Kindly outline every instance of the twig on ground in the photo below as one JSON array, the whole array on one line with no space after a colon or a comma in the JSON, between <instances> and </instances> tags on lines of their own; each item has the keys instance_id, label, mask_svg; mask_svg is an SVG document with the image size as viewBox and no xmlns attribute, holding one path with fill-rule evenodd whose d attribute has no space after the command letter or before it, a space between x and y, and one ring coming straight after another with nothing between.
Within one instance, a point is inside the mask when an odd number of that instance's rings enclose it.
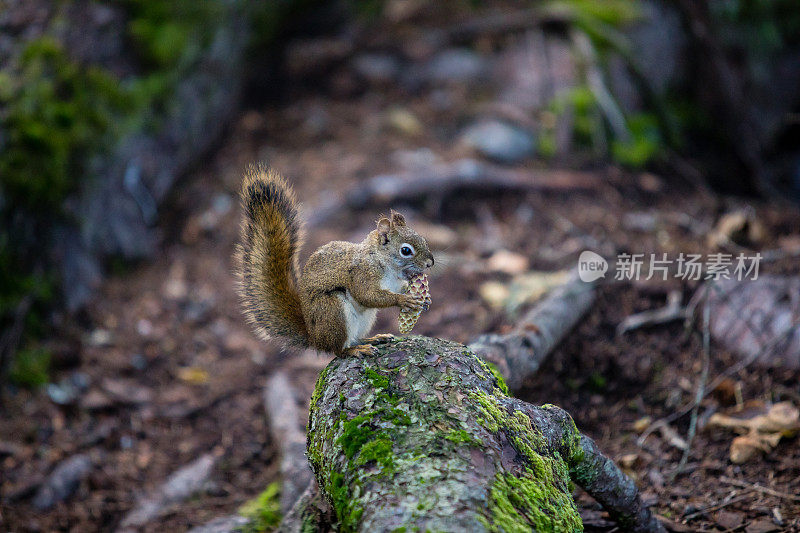
<instances>
[{"instance_id":1,"label":"twig on ground","mask_svg":"<svg viewBox=\"0 0 800 533\"><path fill-rule=\"evenodd\" d=\"M681 305L682 293L677 290L669 292L667 299L667 305L661 309L650 310L628 316L617 326L617 335L620 336L629 331L649 326L662 324L673 321L686 319L687 313L687 308Z\"/></svg>"},{"instance_id":2,"label":"twig on ground","mask_svg":"<svg viewBox=\"0 0 800 533\"><path fill-rule=\"evenodd\" d=\"M658 428L663 438L672 446L679 449L684 452L688 450L689 446L686 440L678 434L679 433L667 423L663 423Z\"/></svg>"},{"instance_id":3,"label":"twig on ground","mask_svg":"<svg viewBox=\"0 0 800 533\"><path fill-rule=\"evenodd\" d=\"M504 334L489 334L478 337L468 346L479 356L495 365L512 390L518 389L529 376L536 372L544 359L589 310L596 299L595 284L581 281L576 272L563 286L555 289L523 317L511 332Z\"/></svg>"},{"instance_id":4,"label":"twig on ground","mask_svg":"<svg viewBox=\"0 0 800 533\"><path fill-rule=\"evenodd\" d=\"M687 444L677 467L670 476L670 481L674 480L676 476L680 474L687 462L690 454L697 427L697 418L700 404L705 394L705 390L710 364L710 308L709 299L705 300L703 311L702 352L702 369L700 378L697 386L693 408L691 412L691 418L686 440Z\"/></svg>"},{"instance_id":5,"label":"twig on ground","mask_svg":"<svg viewBox=\"0 0 800 533\"><path fill-rule=\"evenodd\" d=\"M724 500L720 503L700 509L683 517L683 519L687 521L692 519L695 517L708 512L717 510L745 500L749 499L749 495L746 494L737 496L736 490L729 495L730 499Z\"/></svg>"},{"instance_id":6,"label":"twig on ground","mask_svg":"<svg viewBox=\"0 0 800 533\"><path fill-rule=\"evenodd\" d=\"M606 84L602 72L598 65L598 58L591 40L583 31L573 30L569 33L577 51L585 63L586 77L586 82L610 128L617 139L627 142L630 136L625 117Z\"/></svg>"},{"instance_id":7,"label":"twig on ground","mask_svg":"<svg viewBox=\"0 0 800 533\"><path fill-rule=\"evenodd\" d=\"M751 483L727 477L728 476L722 476L718 479L724 483L755 491L793 501L800 502L800 496L795 495L788 493L775 490L761 485L757 483Z\"/></svg>"}]
</instances>

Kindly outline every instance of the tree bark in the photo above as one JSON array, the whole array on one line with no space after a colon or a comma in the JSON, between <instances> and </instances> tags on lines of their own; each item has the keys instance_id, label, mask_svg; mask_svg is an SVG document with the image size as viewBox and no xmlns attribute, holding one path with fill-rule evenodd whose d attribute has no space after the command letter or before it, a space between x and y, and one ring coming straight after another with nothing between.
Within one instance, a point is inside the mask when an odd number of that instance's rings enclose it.
<instances>
[{"instance_id":1,"label":"tree bark","mask_svg":"<svg viewBox=\"0 0 800 533\"><path fill-rule=\"evenodd\" d=\"M307 452L321 492L334 511L339 531L582 531L583 525L571 492L574 481L595 497L621 526L633 531L664 531L662 526L642 503L635 486L589 439L578 432L570 415L553 405L537 407L508 396L504 379L464 346L453 342L421 337L394 340L380 347L376 357L334 359L320 375L311 401Z\"/></svg>"}]
</instances>

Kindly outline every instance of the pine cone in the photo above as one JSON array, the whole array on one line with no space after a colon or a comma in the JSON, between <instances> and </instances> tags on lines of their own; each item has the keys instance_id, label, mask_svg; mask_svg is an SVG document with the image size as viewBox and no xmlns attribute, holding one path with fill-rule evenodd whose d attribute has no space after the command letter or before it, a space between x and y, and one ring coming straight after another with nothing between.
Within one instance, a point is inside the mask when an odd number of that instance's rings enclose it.
<instances>
[{"instance_id":1,"label":"pine cone","mask_svg":"<svg viewBox=\"0 0 800 533\"><path fill-rule=\"evenodd\" d=\"M411 310L401 309L399 316L399 331L404 334L410 332L418 320L422 312L429 308L431 301L428 285L428 280L426 274L421 274L416 276L409 282L408 293L422 296L424 301L422 308L414 311Z\"/></svg>"}]
</instances>

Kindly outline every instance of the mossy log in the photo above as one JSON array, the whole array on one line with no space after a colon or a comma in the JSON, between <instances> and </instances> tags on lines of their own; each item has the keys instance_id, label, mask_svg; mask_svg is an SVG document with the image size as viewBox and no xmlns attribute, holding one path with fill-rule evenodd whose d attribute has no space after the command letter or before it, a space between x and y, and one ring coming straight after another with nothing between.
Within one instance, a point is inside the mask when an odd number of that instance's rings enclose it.
<instances>
[{"instance_id":1,"label":"mossy log","mask_svg":"<svg viewBox=\"0 0 800 533\"><path fill-rule=\"evenodd\" d=\"M554 405L535 406L509 396L503 378L465 346L449 341L413 336L381 345L376 356L361 358L335 358L320 375L311 401L308 430L308 456L321 492L333 508L339 531L583 531L582 522L572 495L573 481L598 500L621 527L635 531L664 531L661 525L643 504L634 483L597 449L593 441L579 432L569 414Z\"/></svg>"}]
</instances>

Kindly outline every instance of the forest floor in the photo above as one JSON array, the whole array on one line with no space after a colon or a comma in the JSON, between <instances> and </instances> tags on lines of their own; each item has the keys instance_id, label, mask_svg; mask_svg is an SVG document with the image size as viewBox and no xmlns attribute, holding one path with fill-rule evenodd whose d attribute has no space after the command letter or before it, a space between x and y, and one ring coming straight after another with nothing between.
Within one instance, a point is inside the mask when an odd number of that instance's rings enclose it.
<instances>
[{"instance_id":1,"label":"forest floor","mask_svg":"<svg viewBox=\"0 0 800 533\"><path fill-rule=\"evenodd\" d=\"M57 405L45 391L19 390L11 394L0 420L0 529L12 531L104 531L114 529L139 496L161 484L173 471L208 452L217 458L212 476L197 496L169 508L147 531L180 531L234 511L279 477L275 443L270 439L262 389L270 371L291 359L275 345L258 341L243 321L235 289L232 258L239 229L238 187L245 164L263 160L291 179L309 214L332 195L369 177L429 160L452 161L473 154L457 141L459 131L478 115L474 102L492 95L474 93L468 80L411 92L392 83L365 83L344 66L329 77L331 83L309 83L282 101L245 110L216 153L182 181L161 212L162 243L157 256L146 263L124 267L110 278L88 308L60 336L49 341L58 368L53 381L78 377L89 385L71 405ZM664 306L669 290L679 290L687 302L698 283L672 279L602 284L593 309L517 395L528 402L557 404L572 414L578 426L631 473L656 512L689 531L743 531L800 530L800 503L785 496L800 494L800 446L797 439L783 439L774 451L737 466L728 457L732 434L699 430L686 468L673 481L669 477L683 454L657 431L639 446L636 422L671 415L694 397L700 371L702 343L678 322L616 336L616 325L633 313ZM468 342L482 332L507 329L514 321L482 299L480 288L486 281L508 281L522 258L530 269L551 271L574 267L581 249L646 253L711 253L706 237L722 213L745 206L745 200L715 198L672 177L558 160L549 162L528 158L511 167L523 169L557 168L590 173L596 181L591 188L507 194L455 194L436 205L396 205L424 235L429 233L437 259L430 285L433 305L416 326L415 333ZM744 401L800 400L800 372L751 366L731 376L702 403L701 417ZM95 466L73 496L45 513L32 508L31 496L56 463L77 453L87 453ZM779 249L799 233L800 215L796 209L750 201L746 203L766 230L758 249ZM303 255L331 239L361 240L383 207L345 212L309 235ZM587 495L577 495L589 531L613 529ZM712 344L711 379L739 360L734 354ZM763 264L760 273L800 274L800 262L789 258ZM375 330L396 332L396 311L381 311ZM689 415L671 424L678 435L686 436Z\"/></svg>"}]
</instances>

